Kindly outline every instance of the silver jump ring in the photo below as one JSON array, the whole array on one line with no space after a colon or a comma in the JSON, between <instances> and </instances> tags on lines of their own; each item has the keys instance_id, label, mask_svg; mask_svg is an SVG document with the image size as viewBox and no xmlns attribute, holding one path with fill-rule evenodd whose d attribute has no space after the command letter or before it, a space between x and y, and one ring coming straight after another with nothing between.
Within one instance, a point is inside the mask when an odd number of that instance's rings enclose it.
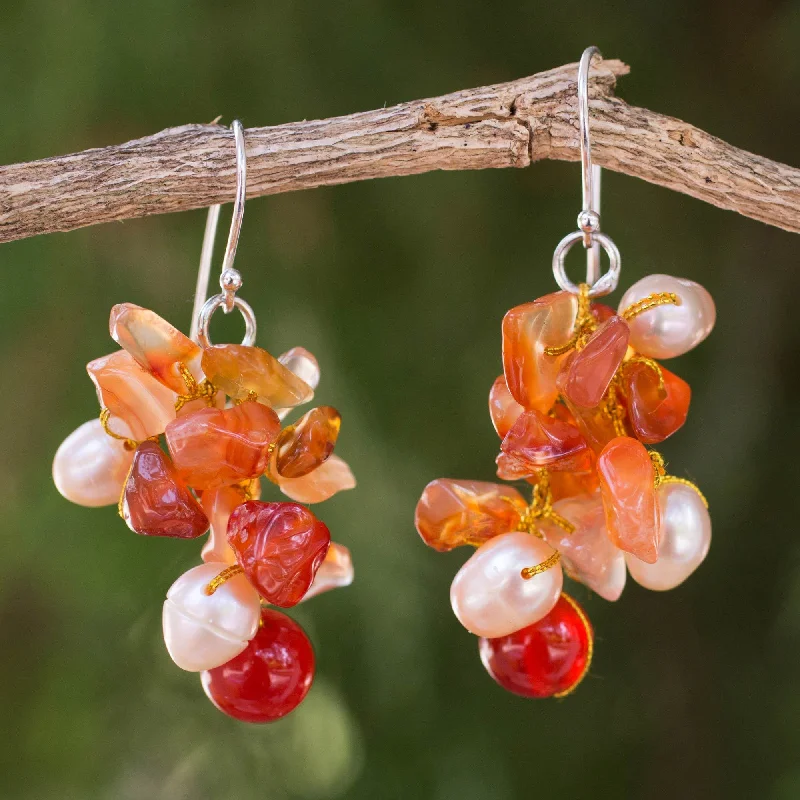
<instances>
[{"instance_id":1,"label":"silver jump ring","mask_svg":"<svg viewBox=\"0 0 800 800\"><path fill-rule=\"evenodd\" d=\"M197 342L204 348L212 346L209 336L209 324L214 312L219 308L225 308L227 298L225 294L217 294L208 299L203 306L198 316ZM233 306L241 311L245 324L245 334L241 344L247 346L253 346L256 338L256 321L254 312L250 305L238 296L233 296Z\"/></svg>"},{"instance_id":2,"label":"silver jump ring","mask_svg":"<svg viewBox=\"0 0 800 800\"><path fill-rule=\"evenodd\" d=\"M593 235L594 241L601 245L609 257L609 270L591 285L589 292L589 297L599 297L611 293L616 289L619 279L621 267L621 258L619 250L611 238L603 233L596 231ZM571 233L564 237L558 244L554 252L552 266L555 279L559 287L563 290L576 294L580 292L579 287L569 280L566 274L565 263L566 255L575 243L583 240L584 232L579 230Z\"/></svg>"}]
</instances>

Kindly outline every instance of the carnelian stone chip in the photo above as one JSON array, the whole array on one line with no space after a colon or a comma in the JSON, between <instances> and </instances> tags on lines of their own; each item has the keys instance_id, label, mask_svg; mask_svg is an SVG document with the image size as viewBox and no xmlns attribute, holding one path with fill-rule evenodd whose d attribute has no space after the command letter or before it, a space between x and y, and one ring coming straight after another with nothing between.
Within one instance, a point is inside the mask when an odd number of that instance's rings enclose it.
<instances>
[{"instance_id":1,"label":"carnelian stone chip","mask_svg":"<svg viewBox=\"0 0 800 800\"><path fill-rule=\"evenodd\" d=\"M603 405L604 401L600 404L592 408L583 408L572 402L568 397L563 396L564 403L570 414L575 425L579 429L585 440L594 453L599 454L608 443L618 435L613 422ZM558 410L560 404L555 406Z\"/></svg>"},{"instance_id":2,"label":"carnelian stone chip","mask_svg":"<svg viewBox=\"0 0 800 800\"><path fill-rule=\"evenodd\" d=\"M686 422L691 396L691 390L689 384L673 373L659 365L658 370L646 362L631 361L625 365L623 373L628 412L631 426L637 438L644 443L654 444L662 441L679 429ZM659 369L664 384L659 379Z\"/></svg>"},{"instance_id":3,"label":"carnelian stone chip","mask_svg":"<svg viewBox=\"0 0 800 800\"><path fill-rule=\"evenodd\" d=\"M608 388L627 351L630 331L626 322L618 316L612 316L592 333L583 348L572 352L565 362L557 381L558 386L562 393L576 405L585 408L593 408L599 404Z\"/></svg>"},{"instance_id":4,"label":"carnelian stone chip","mask_svg":"<svg viewBox=\"0 0 800 800\"><path fill-rule=\"evenodd\" d=\"M315 660L312 645L301 627L287 616L273 609L264 608L261 612L260 624L257 632L244 651L225 664L202 673L201 682L207 695L217 708L227 715L244 722L261 723L276 721L294 710L306 696L312 684L315 670Z\"/></svg>"},{"instance_id":5,"label":"carnelian stone chip","mask_svg":"<svg viewBox=\"0 0 800 800\"><path fill-rule=\"evenodd\" d=\"M293 407L313 399L313 389L268 352L260 348L242 345L227 344L208 347L203 351L201 364L205 374L214 385L235 400L255 399L273 408L280 409Z\"/></svg>"},{"instance_id":6,"label":"carnelian stone chip","mask_svg":"<svg viewBox=\"0 0 800 800\"><path fill-rule=\"evenodd\" d=\"M532 698L544 698L567 693L579 683L588 669L593 641L593 632L587 616L574 600L566 600L563 594L549 613L536 623L504 637L479 639L479 651L482 662L492 678L501 686L514 694Z\"/></svg>"},{"instance_id":7,"label":"carnelian stone chip","mask_svg":"<svg viewBox=\"0 0 800 800\"><path fill-rule=\"evenodd\" d=\"M111 337L136 360L139 365L158 379L161 383L179 394L187 392L186 383L180 372L180 364L184 365L190 372L195 380L201 380L202 376L199 367L201 347L154 312L130 303L124 303L113 306L110 316L109 325Z\"/></svg>"},{"instance_id":8,"label":"carnelian stone chip","mask_svg":"<svg viewBox=\"0 0 800 800\"><path fill-rule=\"evenodd\" d=\"M616 546L648 563L655 563L658 557L660 517L656 500L653 464L645 447L638 441L630 437L618 437L608 443L598 458L597 467L609 535Z\"/></svg>"},{"instance_id":9,"label":"carnelian stone chip","mask_svg":"<svg viewBox=\"0 0 800 800\"><path fill-rule=\"evenodd\" d=\"M341 416L335 408L328 406L321 406L306 413L294 424L288 427L282 432L276 449L275 470L280 478L294 479L305 476L324 463L333 452L341 425Z\"/></svg>"},{"instance_id":10,"label":"carnelian stone chip","mask_svg":"<svg viewBox=\"0 0 800 800\"><path fill-rule=\"evenodd\" d=\"M502 374L494 382L489 393L489 408L491 420L496 431L502 439L506 435L524 409L520 404L515 401L508 388L505 378Z\"/></svg>"},{"instance_id":11,"label":"carnelian stone chip","mask_svg":"<svg viewBox=\"0 0 800 800\"><path fill-rule=\"evenodd\" d=\"M526 510L527 504L520 493L514 488L487 482L444 479L437 479L427 485L417 505L415 513L415 524L418 532L427 545L440 552L445 552L462 545L479 546L495 536L516 530L522 513Z\"/></svg>"},{"instance_id":12,"label":"carnelian stone chip","mask_svg":"<svg viewBox=\"0 0 800 800\"><path fill-rule=\"evenodd\" d=\"M121 514L127 525L136 533L151 536L162 536L191 539L201 535L209 528L209 520L199 503L188 489L180 480L172 463L156 442L147 440L138 446L123 490L120 507Z\"/></svg>"},{"instance_id":13,"label":"carnelian stone chip","mask_svg":"<svg viewBox=\"0 0 800 800\"><path fill-rule=\"evenodd\" d=\"M532 471L543 468L571 471L588 467L590 463L590 453L584 438L575 426L556 418L531 410L521 414L501 444L502 451Z\"/></svg>"},{"instance_id":14,"label":"carnelian stone chip","mask_svg":"<svg viewBox=\"0 0 800 800\"><path fill-rule=\"evenodd\" d=\"M572 338L578 307L577 295L562 291L544 296L533 302L516 307L507 312L502 322L502 348L504 372L508 388L514 400L527 409L535 409L547 413L558 395L556 380L565 355L549 355L544 352L546 348L563 346Z\"/></svg>"},{"instance_id":15,"label":"carnelian stone chip","mask_svg":"<svg viewBox=\"0 0 800 800\"><path fill-rule=\"evenodd\" d=\"M178 417L167 426L165 432L167 444L181 479L196 489L207 490L257 477L267 469L270 453L270 448L280 432L280 423L274 411L260 403L249 401L226 409L206 408Z\"/></svg>"},{"instance_id":16,"label":"carnelian stone chip","mask_svg":"<svg viewBox=\"0 0 800 800\"><path fill-rule=\"evenodd\" d=\"M310 510L296 503L249 501L237 507L231 515L228 524L228 541L235 553L237 561L250 581L264 599L275 605L286 608L293 606L301 600L308 590L320 565L324 559L330 544L330 531Z\"/></svg>"}]
</instances>

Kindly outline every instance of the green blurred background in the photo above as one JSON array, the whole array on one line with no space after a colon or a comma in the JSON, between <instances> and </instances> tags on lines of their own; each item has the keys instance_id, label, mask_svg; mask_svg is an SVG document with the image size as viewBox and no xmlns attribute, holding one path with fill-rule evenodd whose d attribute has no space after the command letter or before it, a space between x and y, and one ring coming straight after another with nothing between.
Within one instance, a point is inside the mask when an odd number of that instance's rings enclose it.
<instances>
[{"instance_id":1,"label":"green blurred background","mask_svg":"<svg viewBox=\"0 0 800 800\"><path fill-rule=\"evenodd\" d=\"M500 370L499 322L507 308L553 290L549 263L555 243L574 227L581 186L577 164L541 163L528 169L428 174L283 195L249 202L237 262L259 318L259 344L277 353L301 343L317 355L324 370L318 400L339 407L345 422L337 451L351 463L361 485L317 508L337 539L353 550L357 583L293 611L312 636L318 655L318 681L300 710L272 727L247 727L216 712L193 676L175 668L162 645L160 614L165 590L198 559L199 544L138 538L123 526L114 509L86 510L63 501L49 480L52 455L63 437L98 410L83 364L112 350L106 319L114 302L138 302L187 330L205 212L155 217L6 244L1 253L0 340L5 408L0 424L0 795L4 798L435 798L800 798L800 548L797 535L798 241L795 236L627 177L605 173L602 219L623 253L623 288L654 270L700 280L716 297L720 317L713 337L673 366L695 389L686 429L662 448L674 472L696 480L710 499L715 528L710 558L688 583L667 595L648 593L633 584L613 606L573 585L597 628L596 661L580 691L564 701L524 701L497 688L478 661L476 642L452 617L448 585L467 553L436 554L423 546L412 526L414 504L426 482L441 476L492 479L497 442L486 411L487 389ZM739 146L781 161L797 163L800 3L759 0L590 3L527 2L283 3L141 0L137 3L5 0L0 29L0 162L11 163L126 141L177 124L240 116L249 127L342 114L523 76L577 59L589 43L633 66L617 89L625 100L685 119ZM214 338L234 340L241 331L222 322Z\"/></svg>"}]
</instances>

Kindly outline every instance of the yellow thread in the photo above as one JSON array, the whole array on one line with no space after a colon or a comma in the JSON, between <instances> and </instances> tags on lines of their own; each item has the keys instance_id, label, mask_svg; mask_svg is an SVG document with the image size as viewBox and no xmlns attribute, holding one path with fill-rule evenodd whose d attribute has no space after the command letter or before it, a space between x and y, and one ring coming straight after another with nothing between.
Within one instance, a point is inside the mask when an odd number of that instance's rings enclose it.
<instances>
[{"instance_id":1,"label":"yellow thread","mask_svg":"<svg viewBox=\"0 0 800 800\"><path fill-rule=\"evenodd\" d=\"M578 309L575 322L575 332L571 339L563 345L544 348L544 354L550 356L558 356L566 353L573 349L582 347L588 337L597 327L597 323L591 311L591 301L589 295L590 287L586 284L581 284L579 288L578 301Z\"/></svg>"},{"instance_id":2,"label":"yellow thread","mask_svg":"<svg viewBox=\"0 0 800 800\"><path fill-rule=\"evenodd\" d=\"M176 396L175 409L177 414L187 403L199 399L204 399L208 407L213 407L217 389L208 379L204 379L202 382L198 383L188 368L182 362L178 362L177 367L178 371L182 378L186 387L186 394Z\"/></svg>"},{"instance_id":3,"label":"yellow thread","mask_svg":"<svg viewBox=\"0 0 800 800\"><path fill-rule=\"evenodd\" d=\"M99 418L103 429L106 434L115 439L123 442L126 450L135 450L141 442L134 439L115 433L110 427L109 423L111 412L107 407L102 407Z\"/></svg>"},{"instance_id":4,"label":"yellow thread","mask_svg":"<svg viewBox=\"0 0 800 800\"><path fill-rule=\"evenodd\" d=\"M653 308L663 305L671 304L676 306L681 304L681 299L674 293L670 292L652 293L651 294L634 303L624 310L620 316L626 321L629 322L637 316Z\"/></svg>"},{"instance_id":5,"label":"yellow thread","mask_svg":"<svg viewBox=\"0 0 800 800\"><path fill-rule=\"evenodd\" d=\"M552 555L539 564L532 567L526 567L521 572L521 577L526 580L532 579L535 575L540 574L548 570L560 562L561 555L558 550L554 550Z\"/></svg>"},{"instance_id":6,"label":"yellow thread","mask_svg":"<svg viewBox=\"0 0 800 800\"><path fill-rule=\"evenodd\" d=\"M625 412L619 400L618 393L620 391L619 382L619 371L612 380L607 391L607 394L603 404L603 411L611 420L616 436L626 436L627 432L624 424Z\"/></svg>"},{"instance_id":7,"label":"yellow thread","mask_svg":"<svg viewBox=\"0 0 800 800\"><path fill-rule=\"evenodd\" d=\"M649 450L648 454L651 460L654 472L654 486L657 488L663 481L666 475L665 462L662 455L654 450Z\"/></svg>"},{"instance_id":8,"label":"yellow thread","mask_svg":"<svg viewBox=\"0 0 800 800\"><path fill-rule=\"evenodd\" d=\"M622 369L631 364L642 363L656 372L658 377L660 390L665 390L665 383L662 369L659 363L653 359L636 354L623 364Z\"/></svg>"},{"instance_id":9,"label":"yellow thread","mask_svg":"<svg viewBox=\"0 0 800 800\"><path fill-rule=\"evenodd\" d=\"M239 564L235 564L226 568L205 586L205 594L209 596L214 594L218 588L224 584L228 580L244 571Z\"/></svg>"},{"instance_id":10,"label":"yellow thread","mask_svg":"<svg viewBox=\"0 0 800 800\"><path fill-rule=\"evenodd\" d=\"M574 684L564 691L555 694L552 696L559 699L569 695L574 691L587 675L592 662L594 650L593 631L588 619L580 606L572 597L565 593L560 596L569 603L580 619L585 628L587 635L587 649L586 662L583 670L581 674Z\"/></svg>"},{"instance_id":11,"label":"yellow thread","mask_svg":"<svg viewBox=\"0 0 800 800\"><path fill-rule=\"evenodd\" d=\"M707 509L710 507L707 499L701 490L697 486L697 485L687 479L682 478L670 475L665 475L660 479L659 484L675 483L684 485L691 488L697 492Z\"/></svg>"}]
</instances>

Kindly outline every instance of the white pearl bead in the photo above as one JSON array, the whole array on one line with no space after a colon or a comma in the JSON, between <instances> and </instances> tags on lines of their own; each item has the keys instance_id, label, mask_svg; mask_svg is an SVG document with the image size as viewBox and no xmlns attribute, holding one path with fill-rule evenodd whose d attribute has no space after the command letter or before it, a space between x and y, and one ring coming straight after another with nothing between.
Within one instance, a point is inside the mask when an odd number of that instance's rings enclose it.
<instances>
[{"instance_id":1,"label":"white pearl bead","mask_svg":"<svg viewBox=\"0 0 800 800\"><path fill-rule=\"evenodd\" d=\"M633 580L648 589L662 591L674 588L686 580L705 558L710 546L711 534L711 522L709 513L699 493L691 487L684 484L667 482L657 488L657 497L661 518L661 528L658 560L653 564L648 564L627 553L625 555L627 566Z\"/></svg>"},{"instance_id":2,"label":"white pearl bead","mask_svg":"<svg viewBox=\"0 0 800 800\"><path fill-rule=\"evenodd\" d=\"M451 587L450 595L453 611L463 626L476 635L491 638L501 637L519 630L540 620L554 607L561 593L563 578L562 570L559 564L527 580L521 576L521 571L544 561L554 553L553 548L539 538L524 532L514 532L496 536L478 548L456 575Z\"/></svg>"},{"instance_id":3,"label":"white pearl bead","mask_svg":"<svg viewBox=\"0 0 800 800\"><path fill-rule=\"evenodd\" d=\"M714 301L708 291L693 281L661 274L654 274L646 277L637 282L626 291L619 305L619 313L640 300L653 293L673 292L681 299L680 305L665 304L650 309L636 316L629 322L630 332L630 345L641 355L657 359L665 359L678 356L692 349L709 335L715 323L716 313Z\"/></svg>"},{"instance_id":4,"label":"white pearl bead","mask_svg":"<svg viewBox=\"0 0 800 800\"><path fill-rule=\"evenodd\" d=\"M83 424L67 437L58 449L54 457L52 475L57 489L66 499L83 506L98 507L117 503L134 454L125 449L122 441L114 439L105 433L98 418ZM127 429L122 421L114 420L120 435L128 435Z\"/></svg>"},{"instance_id":5,"label":"white pearl bead","mask_svg":"<svg viewBox=\"0 0 800 800\"><path fill-rule=\"evenodd\" d=\"M164 640L168 651L174 662L185 671L197 672L217 667L227 662L243 651L258 629L261 608L259 595L242 574L235 575L220 586L209 596L205 591L207 585L229 565L222 563L206 563L189 570L176 581L168 591L162 614Z\"/></svg>"}]
</instances>

